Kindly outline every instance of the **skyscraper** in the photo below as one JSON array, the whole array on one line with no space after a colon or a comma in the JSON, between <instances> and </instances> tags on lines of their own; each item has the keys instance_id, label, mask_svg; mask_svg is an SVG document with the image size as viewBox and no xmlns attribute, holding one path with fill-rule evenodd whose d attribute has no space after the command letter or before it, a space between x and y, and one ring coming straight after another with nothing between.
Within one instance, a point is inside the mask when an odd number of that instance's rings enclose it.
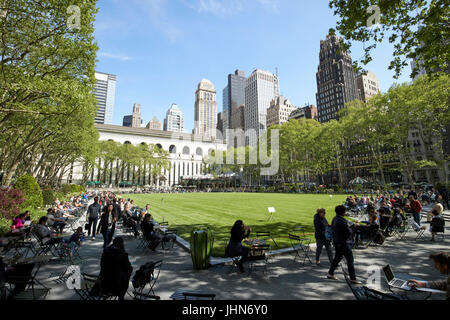
<instances>
[{"instance_id":1,"label":"skyscraper","mask_svg":"<svg viewBox=\"0 0 450 320\"><path fill-rule=\"evenodd\" d=\"M367 74L361 74L357 76L356 80L361 99L366 102L367 100L376 95L380 92L380 86L379 81L375 74L369 71L368 70Z\"/></svg>"},{"instance_id":2,"label":"skyscraper","mask_svg":"<svg viewBox=\"0 0 450 320\"><path fill-rule=\"evenodd\" d=\"M316 96L319 121L323 123L338 118L337 113L340 109L344 108L344 104L353 100L360 98L358 92L356 84L356 76L353 69L351 56L345 51L341 51L341 47L340 43L341 38L335 35L327 35L326 40L320 42L320 61L316 77L318 90Z\"/></svg>"},{"instance_id":3,"label":"skyscraper","mask_svg":"<svg viewBox=\"0 0 450 320\"><path fill-rule=\"evenodd\" d=\"M94 94L97 99L97 107L98 105L97 115L95 119L95 123L100 124L112 124L115 99L115 94L116 82L117 78L115 75L98 72L95 72L95 77L97 81L95 89Z\"/></svg>"},{"instance_id":4,"label":"skyscraper","mask_svg":"<svg viewBox=\"0 0 450 320\"><path fill-rule=\"evenodd\" d=\"M233 123L231 121L231 116L233 111L245 103L245 72L241 70L236 70L234 74L228 74L228 84L224 90L223 99L223 110L225 115L224 120L226 117L228 124L227 129L234 129Z\"/></svg>"},{"instance_id":5,"label":"skyscraper","mask_svg":"<svg viewBox=\"0 0 450 320\"><path fill-rule=\"evenodd\" d=\"M165 120L164 121L164 131L177 132L184 132L184 119L181 111L176 104L172 104L171 108L167 111Z\"/></svg>"},{"instance_id":6,"label":"skyscraper","mask_svg":"<svg viewBox=\"0 0 450 320\"><path fill-rule=\"evenodd\" d=\"M161 123L156 116L147 124L146 129L157 130L161 130Z\"/></svg>"},{"instance_id":7,"label":"skyscraper","mask_svg":"<svg viewBox=\"0 0 450 320\"><path fill-rule=\"evenodd\" d=\"M255 146L257 145L257 138L267 129L266 122L267 110L270 106L271 101L278 98L279 94L279 83L278 76L266 71L256 69L246 80L245 91L245 108L244 108L246 139L246 145Z\"/></svg>"},{"instance_id":8,"label":"skyscraper","mask_svg":"<svg viewBox=\"0 0 450 320\"><path fill-rule=\"evenodd\" d=\"M271 101L270 106L267 110L267 114L266 123L268 128L274 125L279 125L287 122L290 116L297 108L291 104L289 100L280 95L279 97Z\"/></svg>"},{"instance_id":9,"label":"skyscraper","mask_svg":"<svg viewBox=\"0 0 450 320\"><path fill-rule=\"evenodd\" d=\"M195 103L194 134L198 135L202 135L208 138L216 139L217 119L217 110L216 93L214 85L212 82L204 78L199 84L197 90L195 94L196 98Z\"/></svg>"},{"instance_id":10,"label":"skyscraper","mask_svg":"<svg viewBox=\"0 0 450 320\"><path fill-rule=\"evenodd\" d=\"M135 128L140 128L142 123L141 116L141 105L136 103L135 103L133 107L132 120L132 127Z\"/></svg>"}]
</instances>

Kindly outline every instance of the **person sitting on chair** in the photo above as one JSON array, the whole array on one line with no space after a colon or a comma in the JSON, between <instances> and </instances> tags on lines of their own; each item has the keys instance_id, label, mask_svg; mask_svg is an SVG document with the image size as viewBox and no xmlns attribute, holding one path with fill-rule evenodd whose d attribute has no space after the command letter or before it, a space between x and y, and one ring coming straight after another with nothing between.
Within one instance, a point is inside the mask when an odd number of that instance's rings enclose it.
<instances>
[{"instance_id":1,"label":"person sitting on chair","mask_svg":"<svg viewBox=\"0 0 450 320\"><path fill-rule=\"evenodd\" d=\"M141 224L141 229L143 233L143 235L146 240L150 242L150 246L149 247L152 251L156 251L157 246L158 246L161 241L161 236L156 233L154 229L154 225L151 221L151 216L150 214L146 214Z\"/></svg>"},{"instance_id":2,"label":"person sitting on chair","mask_svg":"<svg viewBox=\"0 0 450 320\"><path fill-rule=\"evenodd\" d=\"M369 220L365 225L355 224L355 244L357 247L359 243L362 239L367 238L373 237L378 230L379 230L379 226L377 220L377 216L372 214L369 215Z\"/></svg>"},{"instance_id":3,"label":"person sitting on chair","mask_svg":"<svg viewBox=\"0 0 450 320\"><path fill-rule=\"evenodd\" d=\"M242 220L236 221L231 230L231 237L225 252L227 257L234 257L241 256L240 260L237 264L237 266L241 272L245 272L244 271L243 263L249 260L250 249L242 245L242 241L246 238L248 238L251 232L251 227L245 226Z\"/></svg>"},{"instance_id":4,"label":"person sitting on chair","mask_svg":"<svg viewBox=\"0 0 450 320\"><path fill-rule=\"evenodd\" d=\"M434 263L436 269L440 271L441 274L447 275L447 279L445 280L430 282L422 282L415 280L409 280L408 283L409 286L421 288L429 288L438 290L442 291L446 291L446 299L450 301L450 277L448 276L450 268L450 255L444 251L439 253L434 253L430 255L430 259L432 259Z\"/></svg>"},{"instance_id":5,"label":"person sitting on chair","mask_svg":"<svg viewBox=\"0 0 450 320\"><path fill-rule=\"evenodd\" d=\"M427 214L427 222L430 223L434 217L435 216L434 212L437 211L438 215L442 215L442 214L444 210L443 205L439 203L438 203L436 204L435 204L431 211L430 210Z\"/></svg>"},{"instance_id":6,"label":"person sitting on chair","mask_svg":"<svg viewBox=\"0 0 450 320\"><path fill-rule=\"evenodd\" d=\"M133 269L129 260L127 252L125 251L123 238L118 237L113 240L112 245L106 248L103 253L101 259L101 269L99 278L100 280L102 293L111 296L117 296L119 300L123 300L129 286L129 282Z\"/></svg>"},{"instance_id":7,"label":"person sitting on chair","mask_svg":"<svg viewBox=\"0 0 450 320\"><path fill-rule=\"evenodd\" d=\"M433 217L430 223L430 231L432 234L432 236L431 241L435 242L435 237L438 231L439 232L444 232L445 221L441 215L440 215L438 210L434 210L432 211Z\"/></svg>"},{"instance_id":8,"label":"person sitting on chair","mask_svg":"<svg viewBox=\"0 0 450 320\"><path fill-rule=\"evenodd\" d=\"M60 243L62 240L62 238L57 237L56 233L51 232L47 225L48 218L45 216L40 218L38 223L36 226L36 234L43 244L47 245L56 244Z\"/></svg>"}]
</instances>

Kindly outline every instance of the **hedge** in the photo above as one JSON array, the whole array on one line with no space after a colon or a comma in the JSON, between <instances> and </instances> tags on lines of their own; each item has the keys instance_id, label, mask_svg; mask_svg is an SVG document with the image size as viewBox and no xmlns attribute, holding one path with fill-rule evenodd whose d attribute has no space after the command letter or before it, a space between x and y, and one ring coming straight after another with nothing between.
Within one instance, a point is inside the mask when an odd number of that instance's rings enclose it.
<instances>
[{"instance_id":1,"label":"hedge","mask_svg":"<svg viewBox=\"0 0 450 320\"><path fill-rule=\"evenodd\" d=\"M38 183L32 175L22 175L15 181L14 188L16 189L23 190L26 201L22 203L20 207L21 209L29 207L32 208L38 208L43 206L43 195Z\"/></svg>"}]
</instances>

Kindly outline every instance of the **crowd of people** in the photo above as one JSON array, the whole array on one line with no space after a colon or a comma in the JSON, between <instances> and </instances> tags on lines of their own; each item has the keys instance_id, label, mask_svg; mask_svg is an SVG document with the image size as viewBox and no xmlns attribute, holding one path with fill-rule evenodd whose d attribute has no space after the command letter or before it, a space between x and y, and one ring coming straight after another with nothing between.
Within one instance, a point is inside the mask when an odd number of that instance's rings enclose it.
<instances>
[{"instance_id":1,"label":"crowd of people","mask_svg":"<svg viewBox=\"0 0 450 320\"><path fill-rule=\"evenodd\" d=\"M55 201L45 216L40 218L34 229L35 233L43 244L56 245L70 254L76 246L80 246L88 239L95 241L98 234L103 236L103 249L100 266L100 287L94 290L124 299L133 269L126 251L123 237L115 237L117 225L120 221L123 227L132 230L136 237L140 231L150 250L154 251L162 241L173 240L165 238L170 236L158 232L151 214L149 203L143 208L137 207L132 199L118 198L114 192L92 192L73 197L68 201ZM343 204L335 208L336 216L330 224L326 218L326 209L319 208L314 217L316 247L315 258L317 266L321 264L320 259L324 246L330 265L326 278L337 280L334 272L344 257L347 262L350 279L355 285L360 283L357 279L354 265L353 248L365 238L373 238L378 234L381 238L388 236L391 229L405 223L407 216L411 216L417 226L421 229L423 204L432 204L432 209L426 214L426 219L433 227L433 222L442 219L444 208L448 208L448 199L442 192L431 190L426 192L409 191L408 193L399 192L395 193L381 192L377 195L348 196ZM244 264L252 259L250 247L242 244L244 239L248 239L252 232L252 228L244 224L243 220L237 220L230 230L230 239L225 251L227 257L240 257L236 264L240 271L244 273ZM93 198L93 203L88 206L86 212L86 223L84 227L78 227L70 236L60 237L76 209L86 206L88 200ZM29 233L31 223L30 212L26 211L13 218L10 233L16 235ZM444 274L448 274L448 254L440 253L429 256L436 264L436 268ZM411 286L437 288L448 291L448 283L411 281ZM348 212L365 213L368 221L349 221L346 216ZM433 242L436 234L431 227L432 238Z\"/></svg>"}]
</instances>

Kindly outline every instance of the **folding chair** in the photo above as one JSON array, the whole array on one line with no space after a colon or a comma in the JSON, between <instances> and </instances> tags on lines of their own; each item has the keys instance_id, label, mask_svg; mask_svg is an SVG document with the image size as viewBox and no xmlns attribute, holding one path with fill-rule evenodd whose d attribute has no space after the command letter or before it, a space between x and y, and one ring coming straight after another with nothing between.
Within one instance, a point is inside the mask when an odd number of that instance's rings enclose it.
<instances>
[{"instance_id":1,"label":"folding chair","mask_svg":"<svg viewBox=\"0 0 450 320\"><path fill-rule=\"evenodd\" d=\"M40 257L39 261L33 262L29 261L35 265L31 271L30 276L9 276L6 281L9 285L9 291L13 292L12 287L20 285L25 287L23 291L11 297L11 299L16 300L44 300L50 291L50 289L43 284L36 278L39 271L41 267L48 259L45 257ZM36 286L40 286L40 288L36 288ZM19 268L17 264L15 267ZM29 264L28 262L23 264Z\"/></svg>"},{"instance_id":2,"label":"folding chair","mask_svg":"<svg viewBox=\"0 0 450 320\"><path fill-rule=\"evenodd\" d=\"M259 245L253 245L251 248L251 254L249 261L249 272L251 272L257 268L261 266L263 267L263 271L264 275L267 272L268 268L269 261L269 257L267 254L270 250L271 249L270 245L263 245L257 244ZM262 265L261 263L257 262L262 262Z\"/></svg>"},{"instance_id":3,"label":"folding chair","mask_svg":"<svg viewBox=\"0 0 450 320\"><path fill-rule=\"evenodd\" d=\"M148 281L133 291L134 297L135 299L140 296L142 297L146 295L148 296L151 295L155 296L154 287L159 277L163 260L159 260L153 264L153 269L152 273L148 275ZM150 287L146 294L143 292L147 285L151 286Z\"/></svg>"},{"instance_id":4,"label":"folding chair","mask_svg":"<svg viewBox=\"0 0 450 320\"><path fill-rule=\"evenodd\" d=\"M403 240L406 236L407 233L411 227L411 223L410 220L406 219L408 220L404 220L401 226L395 226L393 229L393 237L394 235L397 239L398 240Z\"/></svg>"},{"instance_id":5,"label":"folding chair","mask_svg":"<svg viewBox=\"0 0 450 320\"><path fill-rule=\"evenodd\" d=\"M295 226L293 229L293 234L299 236L300 236L300 232L301 233L301 237L306 238L305 229L303 226Z\"/></svg>"},{"instance_id":6,"label":"folding chair","mask_svg":"<svg viewBox=\"0 0 450 320\"><path fill-rule=\"evenodd\" d=\"M102 300L103 298L102 294L93 294L92 292L94 287L98 288L101 292L101 283L98 276L90 275L82 272L81 277L81 285L80 289L75 287L74 289L76 293L80 298L80 300L89 301L91 301Z\"/></svg>"},{"instance_id":7,"label":"folding chair","mask_svg":"<svg viewBox=\"0 0 450 320\"><path fill-rule=\"evenodd\" d=\"M172 229L170 228L165 232L163 234L163 238L161 242L161 246L163 250L168 250L173 249L174 245L176 241L176 237L178 232L176 229ZM169 248L169 243L171 243L171 245Z\"/></svg>"},{"instance_id":8,"label":"folding chair","mask_svg":"<svg viewBox=\"0 0 450 320\"><path fill-rule=\"evenodd\" d=\"M52 244L48 243L44 244L39 236L33 228L32 233L38 244L38 248L34 251L36 256L49 254L49 253L56 257L60 257L59 256L58 250L59 244L53 243Z\"/></svg>"},{"instance_id":9,"label":"folding chair","mask_svg":"<svg viewBox=\"0 0 450 320\"><path fill-rule=\"evenodd\" d=\"M236 257L231 257L232 261L232 263L230 265L230 271L236 267L237 269L237 265L240 260L241 260L242 256L234 256Z\"/></svg>"},{"instance_id":10,"label":"folding chair","mask_svg":"<svg viewBox=\"0 0 450 320\"><path fill-rule=\"evenodd\" d=\"M416 236L415 240L424 239L424 234L426 230L426 227L424 226L420 226L414 221L412 221L412 225L411 226L414 231L415 233L416 231Z\"/></svg>"},{"instance_id":11,"label":"folding chair","mask_svg":"<svg viewBox=\"0 0 450 320\"><path fill-rule=\"evenodd\" d=\"M278 246L278 245L274 239L274 238L269 231L259 231L257 232L256 233L256 238L259 239L268 240L272 240L277 248Z\"/></svg>"},{"instance_id":12,"label":"folding chair","mask_svg":"<svg viewBox=\"0 0 450 320\"><path fill-rule=\"evenodd\" d=\"M293 249L295 254L294 261L293 260L294 264L297 258L297 257L301 259L303 258L303 266L305 263L308 259L310 263L312 263L311 259L309 257L310 252L311 254L311 250L309 245L311 241L310 239L305 238L301 238L297 235L289 234L288 236L290 240L292 249Z\"/></svg>"},{"instance_id":13,"label":"folding chair","mask_svg":"<svg viewBox=\"0 0 450 320\"><path fill-rule=\"evenodd\" d=\"M138 226L138 230L137 231L138 235L138 239L140 240L138 244L137 249L141 249L143 252L151 249L149 249L152 242L152 241L147 240L145 236L143 234L140 228L140 226Z\"/></svg>"},{"instance_id":14,"label":"folding chair","mask_svg":"<svg viewBox=\"0 0 450 320\"><path fill-rule=\"evenodd\" d=\"M445 241L445 221L442 217L438 219L433 219L431 222L431 229L433 233L436 233L436 236L442 236L443 241Z\"/></svg>"}]
</instances>

